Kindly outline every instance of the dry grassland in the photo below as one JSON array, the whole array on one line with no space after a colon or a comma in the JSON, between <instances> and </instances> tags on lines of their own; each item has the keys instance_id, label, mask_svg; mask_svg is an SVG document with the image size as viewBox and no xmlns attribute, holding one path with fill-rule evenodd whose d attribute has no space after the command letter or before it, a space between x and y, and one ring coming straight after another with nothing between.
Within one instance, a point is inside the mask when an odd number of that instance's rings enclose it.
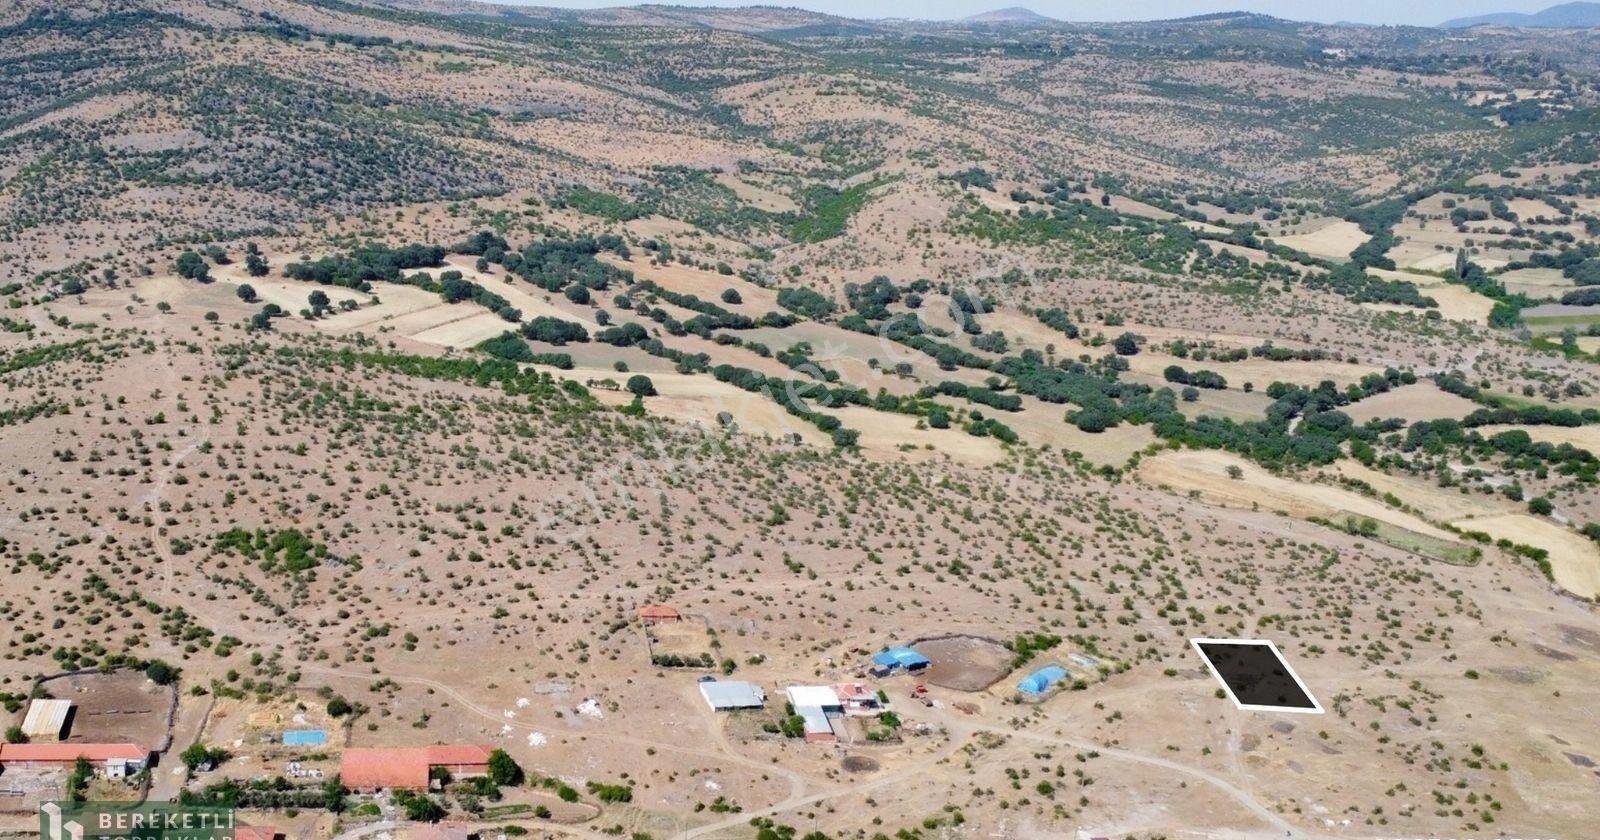
<instances>
[{"instance_id":1,"label":"dry grassland","mask_svg":"<svg viewBox=\"0 0 1600 840\"><path fill-rule=\"evenodd\" d=\"M1371 238L1354 223L1341 219L1319 219L1297 228L1293 234L1275 236L1274 241L1281 245L1296 249L1312 255L1334 260L1345 260L1353 250Z\"/></svg>"}]
</instances>

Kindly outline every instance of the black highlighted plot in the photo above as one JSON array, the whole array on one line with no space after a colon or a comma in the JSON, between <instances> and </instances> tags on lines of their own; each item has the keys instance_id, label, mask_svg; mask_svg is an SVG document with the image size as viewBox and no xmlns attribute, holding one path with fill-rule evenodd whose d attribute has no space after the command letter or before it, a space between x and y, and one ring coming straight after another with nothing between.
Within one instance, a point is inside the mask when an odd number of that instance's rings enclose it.
<instances>
[{"instance_id":1,"label":"black highlighted plot","mask_svg":"<svg viewBox=\"0 0 1600 840\"><path fill-rule=\"evenodd\" d=\"M1323 709L1311 695L1304 683L1288 664L1272 642L1261 640L1191 639L1192 644L1238 708L1243 710L1309 713L1322 713Z\"/></svg>"}]
</instances>

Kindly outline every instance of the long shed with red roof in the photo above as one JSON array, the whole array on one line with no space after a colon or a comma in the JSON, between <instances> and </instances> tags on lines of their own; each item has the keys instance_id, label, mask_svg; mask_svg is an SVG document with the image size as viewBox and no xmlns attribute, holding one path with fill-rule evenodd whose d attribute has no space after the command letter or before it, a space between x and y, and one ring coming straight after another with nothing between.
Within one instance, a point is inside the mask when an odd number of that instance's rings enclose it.
<instances>
[{"instance_id":1,"label":"long shed with red roof","mask_svg":"<svg viewBox=\"0 0 1600 840\"><path fill-rule=\"evenodd\" d=\"M37 766L75 764L80 757L102 768L109 762L118 761L142 765L148 762L151 750L133 743L106 744L52 743L0 744L0 765Z\"/></svg>"},{"instance_id":2,"label":"long shed with red roof","mask_svg":"<svg viewBox=\"0 0 1600 840\"><path fill-rule=\"evenodd\" d=\"M353 791L368 792L383 790L425 790L429 787L430 773L435 768L442 768L455 777L487 775L489 758L494 749L486 745L467 744L393 748L348 748L343 753L340 774L342 784Z\"/></svg>"}]
</instances>

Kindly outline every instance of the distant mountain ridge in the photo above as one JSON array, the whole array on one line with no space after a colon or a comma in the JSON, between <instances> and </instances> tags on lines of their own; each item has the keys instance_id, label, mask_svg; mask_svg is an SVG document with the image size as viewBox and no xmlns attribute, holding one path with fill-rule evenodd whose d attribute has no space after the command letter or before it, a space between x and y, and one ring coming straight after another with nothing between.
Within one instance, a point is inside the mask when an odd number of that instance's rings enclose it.
<instances>
[{"instance_id":1,"label":"distant mountain ridge","mask_svg":"<svg viewBox=\"0 0 1600 840\"><path fill-rule=\"evenodd\" d=\"M796 37L811 35L864 35L893 26L939 23L918 18L877 19L844 17L791 6L769 5L703 6L651 3L580 9L536 5L514 5L508 0L344 0L355 5L394 8L408 11L520 22L565 23L606 26L654 26L699 28ZM1537 28L1600 28L1600 2L1584 1L1553 6L1536 13L1505 12L1453 19L1438 25L1445 29L1462 29L1478 26ZM1307 24L1256 12L1233 10L1158 20L1126 22L1160 26L1251 27L1280 28ZM1021 6L1006 6L944 23L986 26L1044 26L1063 22ZM1335 26L1366 27L1371 25L1343 21Z\"/></svg>"},{"instance_id":2,"label":"distant mountain ridge","mask_svg":"<svg viewBox=\"0 0 1600 840\"><path fill-rule=\"evenodd\" d=\"M961 19L965 23L1016 24L1026 24L1053 23L1055 19L1042 15L1027 8L1018 6L1014 6L988 11Z\"/></svg>"},{"instance_id":3,"label":"distant mountain ridge","mask_svg":"<svg viewBox=\"0 0 1600 840\"><path fill-rule=\"evenodd\" d=\"M1534 14L1510 12L1496 13L1453 19L1440 24L1440 28L1457 29L1483 25L1537 28L1581 28L1600 27L1600 3L1590 2L1573 2L1550 7Z\"/></svg>"}]
</instances>

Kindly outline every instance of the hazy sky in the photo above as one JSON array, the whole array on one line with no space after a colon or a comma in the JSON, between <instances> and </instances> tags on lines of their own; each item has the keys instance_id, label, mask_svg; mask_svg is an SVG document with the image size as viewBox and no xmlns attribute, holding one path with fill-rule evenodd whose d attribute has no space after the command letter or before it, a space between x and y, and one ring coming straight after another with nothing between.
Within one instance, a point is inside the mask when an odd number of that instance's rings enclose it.
<instances>
[{"instance_id":1,"label":"hazy sky","mask_svg":"<svg viewBox=\"0 0 1600 840\"><path fill-rule=\"evenodd\" d=\"M912 17L927 19L957 18L1001 7L1020 5L1051 17L1071 21L1138 20L1171 18L1221 11L1244 10L1270 14L1288 19L1328 22L1351 21L1368 23L1432 25L1451 18L1503 11L1535 12L1563 0L1278 0L1274 3L1239 0L1129 0L1125 2L1086 2L1082 0L878 0L763 0L762 5L796 6L855 18ZM644 0L499 0L534 5L586 8L631 5ZM753 3L730 0L652 0L676 5L741 6Z\"/></svg>"}]
</instances>

